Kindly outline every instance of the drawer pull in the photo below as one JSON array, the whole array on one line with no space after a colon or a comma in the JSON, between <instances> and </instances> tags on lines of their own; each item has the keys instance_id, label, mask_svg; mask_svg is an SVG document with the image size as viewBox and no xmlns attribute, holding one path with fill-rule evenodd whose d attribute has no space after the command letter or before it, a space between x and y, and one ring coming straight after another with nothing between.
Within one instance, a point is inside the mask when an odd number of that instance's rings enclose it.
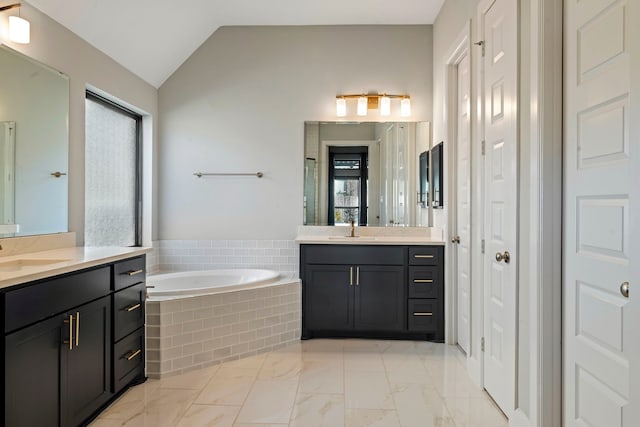
<instances>
[{"instance_id":1,"label":"drawer pull","mask_svg":"<svg viewBox=\"0 0 640 427\"><path fill-rule=\"evenodd\" d=\"M414 312L413 315L416 316L433 316L433 313L431 312Z\"/></svg>"},{"instance_id":2,"label":"drawer pull","mask_svg":"<svg viewBox=\"0 0 640 427\"><path fill-rule=\"evenodd\" d=\"M131 276L134 276L139 274L144 273L144 270L142 269L138 269L140 270L134 270L123 273L124 274Z\"/></svg>"},{"instance_id":3,"label":"drawer pull","mask_svg":"<svg viewBox=\"0 0 640 427\"><path fill-rule=\"evenodd\" d=\"M65 324L69 323L69 339L67 342L65 339L64 344L69 344L69 350L73 350L73 320L74 316L73 315L69 315L69 319L65 319L64 322Z\"/></svg>"},{"instance_id":4,"label":"drawer pull","mask_svg":"<svg viewBox=\"0 0 640 427\"><path fill-rule=\"evenodd\" d=\"M431 279L416 279L412 282L417 283L433 283L433 280Z\"/></svg>"},{"instance_id":5,"label":"drawer pull","mask_svg":"<svg viewBox=\"0 0 640 427\"><path fill-rule=\"evenodd\" d=\"M414 255L414 258L421 259L433 259L434 257L434 255Z\"/></svg>"},{"instance_id":6,"label":"drawer pull","mask_svg":"<svg viewBox=\"0 0 640 427\"><path fill-rule=\"evenodd\" d=\"M127 361L131 361L133 359L141 353L141 349L139 349L127 356L126 357Z\"/></svg>"},{"instance_id":7,"label":"drawer pull","mask_svg":"<svg viewBox=\"0 0 640 427\"><path fill-rule=\"evenodd\" d=\"M140 308L141 306L141 304L139 303L136 304L126 308L125 310L128 312L131 312Z\"/></svg>"},{"instance_id":8,"label":"drawer pull","mask_svg":"<svg viewBox=\"0 0 640 427\"><path fill-rule=\"evenodd\" d=\"M76 342L75 344L77 348L79 345L80 324L80 317L79 312L76 312L76 335L75 337Z\"/></svg>"}]
</instances>

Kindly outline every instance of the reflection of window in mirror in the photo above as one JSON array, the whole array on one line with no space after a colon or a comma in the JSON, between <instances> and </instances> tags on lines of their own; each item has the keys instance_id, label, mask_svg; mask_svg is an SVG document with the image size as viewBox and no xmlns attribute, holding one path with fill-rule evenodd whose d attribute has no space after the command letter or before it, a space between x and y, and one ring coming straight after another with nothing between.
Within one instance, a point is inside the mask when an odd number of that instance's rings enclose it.
<instances>
[{"instance_id":1,"label":"reflection of window in mirror","mask_svg":"<svg viewBox=\"0 0 640 427\"><path fill-rule=\"evenodd\" d=\"M431 149L432 182L432 206L435 208L443 208L443 142L441 142Z\"/></svg>"},{"instance_id":2,"label":"reflection of window in mirror","mask_svg":"<svg viewBox=\"0 0 640 427\"><path fill-rule=\"evenodd\" d=\"M330 146L329 151L329 186L328 220L330 225L348 225L353 221L360 225L367 225L367 180L368 158L368 147L364 146L354 147L340 147Z\"/></svg>"},{"instance_id":3,"label":"reflection of window in mirror","mask_svg":"<svg viewBox=\"0 0 640 427\"><path fill-rule=\"evenodd\" d=\"M429 152L424 150L419 156L419 203L422 208L426 208L429 194Z\"/></svg>"}]
</instances>

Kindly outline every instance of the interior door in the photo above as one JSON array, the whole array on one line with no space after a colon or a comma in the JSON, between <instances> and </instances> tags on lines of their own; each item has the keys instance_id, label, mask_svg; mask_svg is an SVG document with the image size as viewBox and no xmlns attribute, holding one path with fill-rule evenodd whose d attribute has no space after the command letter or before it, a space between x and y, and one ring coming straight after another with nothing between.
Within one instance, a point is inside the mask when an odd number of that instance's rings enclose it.
<instances>
[{"instance_id":1,"label":"interior door","mask_svg":"<svg viewBox=\"0 0 640 427\"><path fill-rule=\"evenodd\" d=\"M469 347L470 325L470 246L471 242L470 223L470 106L470 66L469 56L466 52L457 65L457 115L456 162L456 236L454 237L455 249L457 300L457 338L458 344L468 355Z\"/></svg>"},{"instance_id":2,"label":"interior door","mask_svg":"<svg viewBox=\"0 0 640 427\"><path fill-rule=\"evenodd\" d=\"M481 28L483 32L483 58L484 78L483 82L485 153L485 242L486 246L485 271L484 335L485 339L484 370L484 387L508 417L514 408L515 398L516 303L517 279L517 154L518 150L517 129L517 2L510 0L495 0L481 5Z\"/></svg>"},{"instance_id":3,"label":"interior door","mask_svg":"<svg viewBox=\"0 0 640 427\"><path fill-rule=\"evenodd\" d=\"M640 20L640 3L636 0L565 0L565 171L564 238L564 367L564 426L637 426L640 419L640 336L636 326L640 324L639 299L625 288L639 285L639 245L640 232L638 225L640 174L640 133L638 125L640 121L640 86L640 32L637 25Z\"/></svg>"}]
</instances>

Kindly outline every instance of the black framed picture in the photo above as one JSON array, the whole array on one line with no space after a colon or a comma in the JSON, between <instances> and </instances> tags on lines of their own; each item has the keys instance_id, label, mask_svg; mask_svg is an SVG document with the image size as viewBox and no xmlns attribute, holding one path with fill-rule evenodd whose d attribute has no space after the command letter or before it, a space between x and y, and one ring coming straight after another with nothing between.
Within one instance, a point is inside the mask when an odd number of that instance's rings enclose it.
<instances>
[{"instance_id":1,"label":"black framed picture","mask_svg":"<svg viewBox=\"0 0 640 427\"><path fill-rule=\"evenodd\" d=\"M421 207L426 208L428 199L429 189L429 151L423 151L419 156L419 187L418 202Z\"/></svg>"}]
</instances>

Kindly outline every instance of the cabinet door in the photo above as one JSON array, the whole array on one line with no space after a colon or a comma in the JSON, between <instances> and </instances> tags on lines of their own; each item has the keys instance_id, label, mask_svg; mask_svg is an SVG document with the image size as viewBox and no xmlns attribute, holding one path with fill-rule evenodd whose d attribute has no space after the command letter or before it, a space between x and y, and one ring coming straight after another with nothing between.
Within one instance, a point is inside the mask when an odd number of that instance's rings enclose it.
<instances>
[{"instance_id":1,"label":"cabinet door","mask_svg":"<svg viewBox=\"0 0 640 427\"><path fill-rule=\"evenodd\" d=\"M365 331L400 331L404 330L406 315L406 287L405 268L400 266L376 266L367 265L356 267L358 271L355 289L355 329Z\"/></svg>"},{"instance_id":2,"label":"cabinet door","mask_svg":"<svg viewBox=\"0 0 640 427\"><path fill-rule=\"evenodd\" d=\"M55 317L5 336L5 420L4 425L17 427L50 426L58 426L60 418L59 409L60 387L59 376L60 368L61 350L64 340L68 340L68 326L64 326L64 316Z\"/></svg>"},{"instance_id":3,"label":"cabinet door","mask_svg":"<svg viewBox=\"0 0 640 427\"><path fill-rule=\"evenodd\" d=\"M351 284L351 271L349 266L339 265L306 265L303 281L304 304L303 313L304 329L313 330L353 330L353 294L355 286ZM353 272L353 281L355 284L355 266Z\"/></svg>"},{"instance_id":4,"label":"cabinet door","mask_svg":"<svg viewBox=\"0 0 640 427\"><path fill-rule=\"evenodd\" d=\"M111 297L105 297L95 301L81 306L69 313L74 315L73 342L73 349L66 349L63 354L61 374L62 388L61 402L62 410L62 426L76 426L80 424L100 407L107 402L111 395L111 316Z\"/></svg>"}]
</instances>

